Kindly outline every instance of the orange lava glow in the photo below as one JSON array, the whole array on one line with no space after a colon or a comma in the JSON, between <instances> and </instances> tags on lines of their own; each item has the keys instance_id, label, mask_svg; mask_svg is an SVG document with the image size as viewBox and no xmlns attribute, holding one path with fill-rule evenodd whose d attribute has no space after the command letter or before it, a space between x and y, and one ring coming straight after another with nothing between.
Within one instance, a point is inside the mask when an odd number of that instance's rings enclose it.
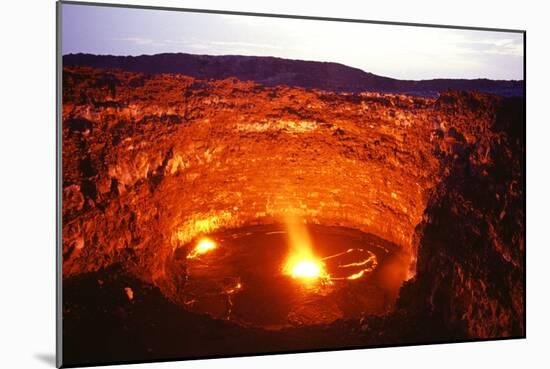
<instances>
[{"instance_id":1,"label":"orange lava glow","mask_svg":"<svg viewBox=\"0 0 550 369\"><path fill-rule=\"evenodd\" d=\"M290 275L294 278L300 278L308 280L315 280L322 277L327 277L326 271L322 262L312 259L307 259L298 261L289 266Z\"/></svg>"},{"instance_id":2,"label":"orange lava glow","mask_svg":"<svg viewBox=\"0 0 550 369\"><path fill-rule=\"evenodd\" d=\"M347 277L348 280L353 280L361 278L364 274L365 272L366 271L362 270L360 272L353 274Z\"/></svg>"},{"instance_id":3,"label":"orange lava glow","mask_svg":"<svg viewBox=\"0 0 550 369\"><path fill-rule=\"evenodd\" d=\"M214 241L210 239L205 237L206 238L201 238L197 243L195 247L187 256L188 259L191 259L207 253L213 250L217 247L217 245Z\"/></svg>"},{"instance_id":4,"label":"orange lava glow","mask_svg":"<svg viewBox=\"0 0 550 369\"><path fill-rule=\"evenodd\" d=\"M306 227L304 223L301 219L294 217L287 217L286 222L290 245L290 253L286 263L283 269L283 273L292 277L308 283L316 281L320 279L327 280L331 280L327 272L324 263L319 259L314 256L310 238Z\"/></svg>"},{"instance_id":5,"label":"orange lava glow","mask_svg":"<svg viewBox=\"0 0 550 369\"><path fill-rule=\"evenodd\" d=\"M242 289L242 283L238 282L235 286L226 290L225 293L229 295L237 292Z\"/></svg>"}]
</instances>

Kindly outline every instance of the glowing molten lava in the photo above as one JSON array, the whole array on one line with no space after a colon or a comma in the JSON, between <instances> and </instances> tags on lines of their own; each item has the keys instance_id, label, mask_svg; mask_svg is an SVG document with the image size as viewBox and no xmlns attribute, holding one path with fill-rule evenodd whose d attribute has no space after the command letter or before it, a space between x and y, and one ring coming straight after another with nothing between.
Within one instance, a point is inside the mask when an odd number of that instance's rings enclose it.
<instances>
[{"instance_id":1,"label":"glowing molten lava","mask_svg":"<svg viewBox=\"0 0 550 369\"><path fill-rule=\"evenodd\" d=\"M300 279L307 282L312 282L321 279L328 280L329 276L325 268L325 264L320 260L314 257L308 231L303 221L294 217L290 217L286 220L289 239L290 254L283 269L284 274L289 275L293 278Z\"/></svg>"},{"instance_id":2,"label":"glowing molten lava","mask_svg":"<svg viewBox=\"0 0 550 369\"><path fill-rule=\"evenodd\" d=\"M197 243L195 247L187 256L188 259L191 259L207 253L213 250L217 247L216 243L212 240L208 238L201 238Z\"/></svg>"},{"instance_id":3,"label":"glowing molten lava","mask_svg":"<svg viewBox=\"0 0 550 369\"><path fill-rule=\"evenodd\" d=\"M326 276L326 273L324 269L324 265L320 262L316 260L303 260L297 262L288 269L290 269L290 273L293 278L302 278L311 280Z\"/></svg>"}]
</instances>

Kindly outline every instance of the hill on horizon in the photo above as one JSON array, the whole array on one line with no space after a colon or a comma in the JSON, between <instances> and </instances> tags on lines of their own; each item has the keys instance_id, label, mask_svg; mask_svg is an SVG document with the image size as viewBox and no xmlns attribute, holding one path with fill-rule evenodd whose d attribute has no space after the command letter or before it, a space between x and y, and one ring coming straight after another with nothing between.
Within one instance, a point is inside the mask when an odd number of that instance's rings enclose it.
<instances>
[{"instance_id":1,"label":"hill on horizon","mask_svg":"<svg viewBox=\"0 0 550 369\"><path fill-rule=\"evenodd\" d=\"M436 96L440 93L449 90L479 91L504 96L524 96L524 80L457 79L401 80L377 75L352 67L337 63L287 59L275 57L228 55L217 56L180 53L165 53L152 55L126 56L100 55L79 53L63 55L63 66L87 66L99 68L110 68L150 74L169 73L178 73L201 79L223 79L233 77L243 80L248 80L269 86L284 85L301 88L353 93L368 92L400 93L427 96Z\"/></svg>"}]
</instances>

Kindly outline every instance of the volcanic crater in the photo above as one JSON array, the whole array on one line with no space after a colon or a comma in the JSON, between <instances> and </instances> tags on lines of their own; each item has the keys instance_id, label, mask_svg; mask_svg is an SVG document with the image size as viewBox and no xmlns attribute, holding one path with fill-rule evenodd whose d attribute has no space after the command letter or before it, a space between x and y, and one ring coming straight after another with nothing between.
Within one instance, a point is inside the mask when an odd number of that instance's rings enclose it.
<instances>
[{"instance_id":1,"label":"volcanic crater","mask_svg":"<svg viewBox=\"0 0 550 369\"><path fill-rule=\"evenodd\" d=\"M63 69L63 285L64 338L70 362L132 360L137 349L149 358L177 358L267 352L524 336L524 99L471 92L449 91L435 97L369 92L351 93L283 86L270 86L234 78L202 80L176 73L147 74L116 69L70 66ZM285 271L285 262L304 251L318 264L307 265L306 278Z\"/></svg>"}]
</instances>

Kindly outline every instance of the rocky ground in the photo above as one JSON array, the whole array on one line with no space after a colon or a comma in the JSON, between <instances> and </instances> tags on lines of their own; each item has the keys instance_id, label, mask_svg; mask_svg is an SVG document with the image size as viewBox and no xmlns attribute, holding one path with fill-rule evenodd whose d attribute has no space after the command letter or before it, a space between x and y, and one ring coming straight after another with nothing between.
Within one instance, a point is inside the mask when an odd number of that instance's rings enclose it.
<instances>
[{"instance_id":1,"label":"rocky ground","mask_svg":"<svg viewBox=\"0 0 550 369\"><path fill-rule=\"evenodd\" d=\"M64 68L63 79L63 249L65 355L68 362L84 362L95 355L101 361L131 360L138 351L143 359L325 348L502 337L524 336L525 187L523 99L452 91L435 98L373 93L350 94L279 86L269 87L236 79L202 80L175 74L154 75L83 67ZM185 267L172 262L173 252L203 233L256 224L272 224L288 214L298 215L309 223L348 227L369 233L398 245L410 258L409 281L403 286L396 309L389 315L337 322L326 326L300 328L285 334L246 329L185 311L159 292L173 289L171 276ZM124 289L131 285L135 298L131 301ZM209 338L197 343L197 330Z\"/></svg>"}]
</instances>

